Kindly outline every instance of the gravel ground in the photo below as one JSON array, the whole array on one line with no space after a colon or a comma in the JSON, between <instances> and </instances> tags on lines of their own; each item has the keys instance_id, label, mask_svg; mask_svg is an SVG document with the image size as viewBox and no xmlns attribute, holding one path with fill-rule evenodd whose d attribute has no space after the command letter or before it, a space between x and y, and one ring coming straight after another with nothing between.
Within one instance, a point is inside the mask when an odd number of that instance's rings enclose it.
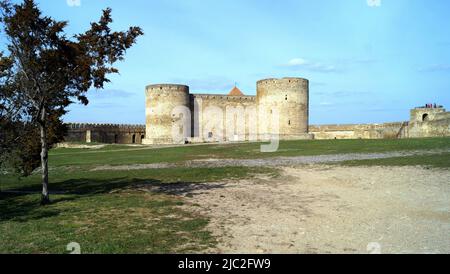
<instances>
[{"instance_id":1,"label":"gravel ground","mask_svg":"<svg viewBox=\"0 0 450 274\"><path fill-rule=\"evenodd\" d=\"M446 150L434 150L404 151L381 153L363 153L324 155L307 156L285 157L280 157L253 159L207 159L188 161L180 163L168 163L146 164L124 165L119 165L115 166L107 165L95 167L92 171L113 170L129 170L152 169L166 168L183 167L197 168L212 167L231 167L235 166L256 167L264 166L267 167L292 166L293 165L308 164L329 163L346 161L351 160L360 160L379 159L399 157L404 157L418 155L430 155L450 152L447 148Z\"/></svg>"},{"instance_id":2,"label":"gravel ground","mask_svg":"<svg viewBox=\"0 0 450 274\"><path fill-rule=\"evenodd\" d=\"M282 176L274 178L262 177L246 180L199 184L194 187L183 185L165 186L161 191L185 196L188 201L187 208L211 217L210 230L220 238L220 243L216 249L209 251L219 253L415 253L450 253L450 171L443 169L428 169L417 167L341 167L321 165L283 168Z\"/></svg>"}]
</instances>

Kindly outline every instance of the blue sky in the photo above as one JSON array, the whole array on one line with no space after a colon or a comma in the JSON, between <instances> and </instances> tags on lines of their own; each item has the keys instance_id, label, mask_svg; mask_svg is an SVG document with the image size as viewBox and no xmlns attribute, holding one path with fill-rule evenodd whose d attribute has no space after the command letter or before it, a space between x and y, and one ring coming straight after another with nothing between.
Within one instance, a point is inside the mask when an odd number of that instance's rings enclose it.
<instances>
[{"instance_id":1,"label":"blue sky","mask_svg":"<svg viewBox=\"0 0 450 274\"><path fill-rule=\"evenodd\" d=\"M112 82L102 91L91 91L89 97L91 102L89 106L73 105L64 121L72 122L145 123L144 87L156 83L178 83L190 85L192 92L205 93L227 93L235 83L248 95L254 95L256 91L256 81L268 77L298 76L310 79L310 116L312 124L341 123L371 123L409 120L409 108L427 103L438 103L450 108L450 21L448 17L450 1L409 0L279 0L181 0L177 1L137 0L39 0L39 4L46 14L61 20L69 20L68 33L81 32L88 28L90 22L98 19L102 9L109 7L113 8L114 29L121 30L133 25L141 26L146 33L127 54L126 60L118 65L121 74L112 77Z\"/></svg>"}]
</instances>

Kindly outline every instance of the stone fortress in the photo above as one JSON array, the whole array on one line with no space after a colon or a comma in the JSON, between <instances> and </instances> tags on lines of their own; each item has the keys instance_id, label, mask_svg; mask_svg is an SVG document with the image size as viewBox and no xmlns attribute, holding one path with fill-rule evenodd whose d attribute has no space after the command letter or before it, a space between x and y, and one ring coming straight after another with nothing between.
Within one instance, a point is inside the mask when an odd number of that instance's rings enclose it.
<instances>
[{"instance_id":1,"label":"stone fortress","mask_svg":"<svg viewBox=\"0 0 450 274\"><path fill-rule=\"evenodd\" d=\"M310 139L314 137L308 133L308 120L309 84L307 79L297 78L284 78L282 79L266 79L257 82L257 96L245 96L236 86L228 95L204 94L191 94L188 86L168 84L151 85L146 87L146 137L143 144L151 144L197 143L208 142L257 141L274 134L279 133L280 139ZM277 128L274 121L279 121ZM174 140L175 135L179 136Z\"/></svg>"},{"instance_id":2,"label":"stone fortress","mask_svg":"<svg viewBox=\"0 0 450 274\"><path fill-rule=\"evenodd\" d=\"M146 125L78 124L69 124L69 132L65 141L130 144L175 144L219 142L268 141L275 133L281 140L316 139L365 139L410 138L450 136L450 114L441 106L429 105L412 109L410 121L380 124L320 125L309 125L309 81L302 78L284 78L280 79L265 79L257 82L256 96L246 96L235 86L228 95L208 94L192 94L187 85L165 84L150 85L146 87Z\"/></svg>"}]
</instances>

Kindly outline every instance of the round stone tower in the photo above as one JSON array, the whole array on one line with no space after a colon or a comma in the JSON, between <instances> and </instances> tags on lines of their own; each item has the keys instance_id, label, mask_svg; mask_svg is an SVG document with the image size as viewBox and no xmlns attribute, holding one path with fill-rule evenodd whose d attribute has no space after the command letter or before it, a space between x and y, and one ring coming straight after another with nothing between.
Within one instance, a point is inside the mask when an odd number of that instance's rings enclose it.
<instances>
[{"instance_id":1,"label":"round stone tower","mask_svg":"<svg viewBox=\"0 0 450 274\"><path fill-rule=\"evenodd\" d=\"M264 125L270 118L276 109L279 116L279 124L278 131L280 139L311 139L313 136L308 134L309 120L309 80L301 78L284 78L280 79L265 79L257 82L257 100L259 132L261 138L267 137L267 134L275 134L273 122L270 126Z\"/></svg>"},{"instance_id":2,"label":"round stone tower","mask_svg":"<svg viewBox=\"0 0 450 274\"><path fill-rule=\"evenodd\" d=\"M150 85L146 87L146 135L143 141L144 144L172 144L176 142L172 136L173 125L179 117L172 116L172 111L177 107L183 106L189 109L190 104L189 87L184 85L168 84L158 84L154 85Z\"/></svg>"}]
</instances>

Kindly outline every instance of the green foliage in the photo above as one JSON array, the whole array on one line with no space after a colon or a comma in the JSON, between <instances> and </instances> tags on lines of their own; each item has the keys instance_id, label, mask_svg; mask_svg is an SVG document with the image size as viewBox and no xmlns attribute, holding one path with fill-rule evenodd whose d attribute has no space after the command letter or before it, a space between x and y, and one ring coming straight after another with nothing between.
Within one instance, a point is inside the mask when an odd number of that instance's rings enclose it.
<instances>
[{"instance_id":1,"label":"green foliage","mask_svg":"<svg viewBox=\"0 0 450 274\"><path fill-rule=\"evenodd\" d=\"M40 159L42 167L43 198L41 203L46 204L50 202L47 189L48 183L48 148L54 139L60 139L61 125L60 119L68 106L76 100L84 104L88 104L87 93L91 87L102 88L109 80L107 75L119 72L113 65L118 61L123 60L126 52L144 32L138 27L130 27L127 31L113 32L109 27L112 22L111 10L106 8L98 22L93 22L87 31L69 38L64 31L68 23L44 16L34 0L25 0L17 5L8 0L1 0L0 5L0 20L7 43L7 52L0 55L0 126L7 125L13 128L5 135L0 137L2 158L10 157L13 166L20 166L26 176L38 165L38 150L36 144L41 143ZM20 142L14 137L25 132L29 133ZM35 128L39 128L39 135L35 134ZM4 156L5 153L13 153L12 156ZM8 141L13 135L13 143ZM21 130L13 127L22 126Z\"/></svg>"},{"instance_id":2,"label":"green foliage","mask_svg":"<svg viewBox=\"0 0 450 274\"><path fill-rule=\"evenodd\" d=\"M29 176L40 164L41 143L38 141L40 137L39 127L35 124L18 120L14 121L3 119L1 123L2 132L0 137L1 151L0 156L2 160L2 165L0 168L9 170L12 169L20 173L24 176ZM67 132L67 126L61 122L60 117L63 114L55 112L48 116L48 143L50 147L63 140Z\"/></svg>"},{"instance_id":3,"label":"green foliage","mask_svg":"<svg viewBox=\"0 0 450 274\"><path fill-rule=\"evenodd\" d=\"M104 10L99 22L91 23L91 28L84 33L75 35L73 39L68 39L64 31L67 25L66 21L58 21L43 15L33 0L26 0L21 4L12 5L9 1L1 2L0 7L3 14L1 21L9 41L8 47L9 59L12 60L10 84L16 87L16 92L22 92L27 94L26 98L31 102L32 114L38 113L40 107L45 107L48 111L64 108L71 103L71 98L76 98L84 104L88 103L85 93L93 86L97 88L103 88L104 83L109 82L108 75L119 71L112 66L116 61L123 60L125 52L136 42L137 37L143 34L142 30L138 27L131 27L125 32L112 32L109 26L112 22L110 9Z\"/></svg>"},{"instance_id":4,"label":"green foliage","mask_svg":"<svg viewBox=\"0 0 450 274\"><path fill-rule=\"evenodd\" d=\"M39 128L35 125L29 124L21 128L24 129L19 133L18 140L19 144L14 146L16 149L9 154L12 160L12 167L24 176L29 176L34 170L40 166L41 160L41 143L36 141L40 138ZM67 126L61 122L59 116L50 114L48 122L48 144L50 147L62 141L67 131Z\"/></svg>"}]
</instances>

